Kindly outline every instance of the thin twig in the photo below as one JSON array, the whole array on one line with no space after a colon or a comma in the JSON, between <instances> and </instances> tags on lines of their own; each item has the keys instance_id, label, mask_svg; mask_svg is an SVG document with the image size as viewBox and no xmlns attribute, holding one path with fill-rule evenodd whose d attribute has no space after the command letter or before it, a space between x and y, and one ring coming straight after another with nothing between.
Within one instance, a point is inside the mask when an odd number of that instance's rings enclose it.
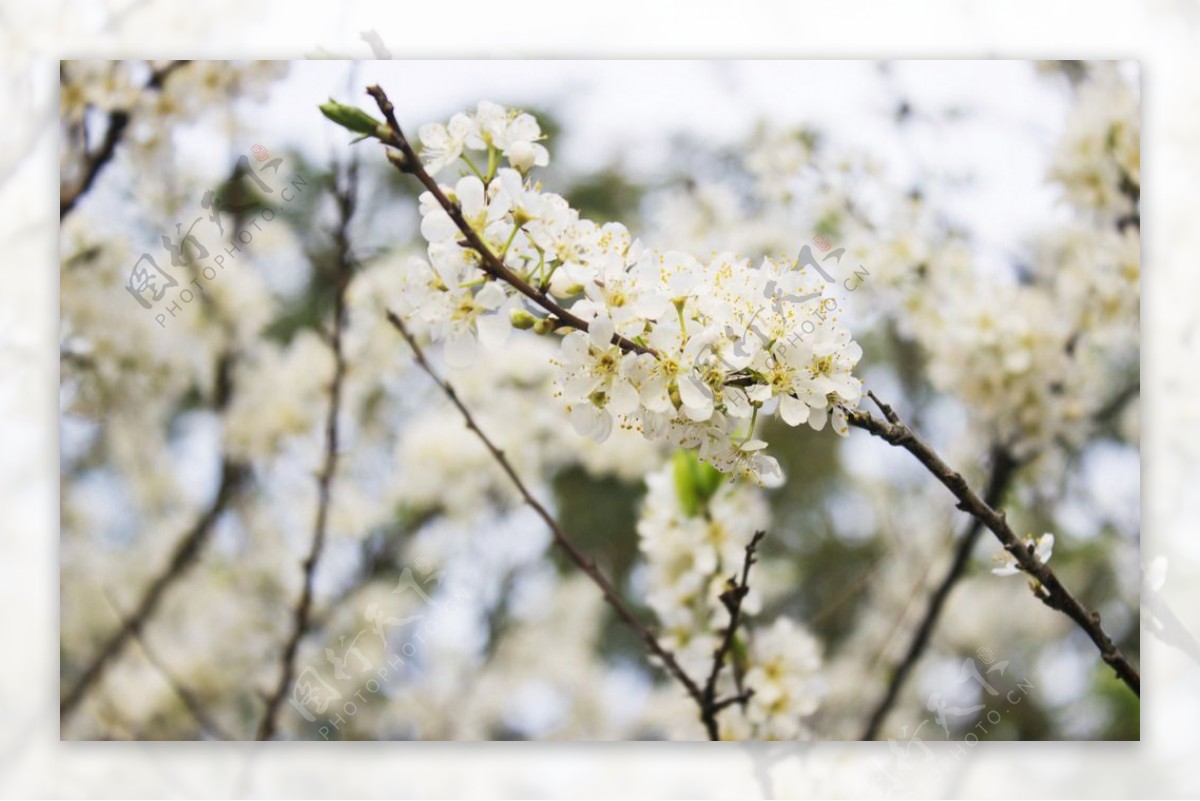
<instances>
[{"instance_id":1,"label":"thin twig","mask_svg":"<svg viewBox=\"0 0 1200 801\"><path fill-rule=\"evenodd\" d=\"M132 626L133 637L151 666L157 670L179 698L189 713L206 733L215 740L230 740L234 739L218 724L207 713L202 702L167 666L149 646L139 626ZM107 600L119 619L125 618L111 594L106 593Z\"/></svg>"},{"instance_id":2,"label":"thin twig","mask_svg":"<svg viewBox=\"0 0 1200 801\"><path fill-rule=\"evenodd\" d=\"M182 577L199 556L211 537L214 527L250 474L249 465L225 455L222 460L217 492L213 500L176 546L165 570L153 580L143 593L132 614L101 646L97 654L83 670L73 686L62 694L60 701L60 726L66 721L109 666L120 654L134 633L144 627L157 610L162 597L168 588ZM218 415L227 408L234 392L234 370L238 356L233 349L226 349L217 357L211 406Z\"/></svg>"},{"instance_id":3,"label":"thin twig","mask_svg":"<svg viewBox=\"0 0 1200 801\"><path fill-rule=\"evenodd\" d=\"M1113 421L1125 410L1129 403L1140 396L1140 379L1135 379L1119 390L1095 412L1094 418L1097 423L1103 425Z\"/></svg>"},{"instance_id":4,"label":"thin twig","mask_svg":"<svg viewBox=\"0 0 1200 801\"><path fill-rule=\"evenodd\" d=\"M985 527L980 518L972 518L970 526L960 541L953 560L945 575L930 598L925 614L916 630L903 658L896 667L884 695L876 706L863 732L862 740L873 740L894 704L907 678L926 649L952 589L964 575L972 553ZM1017 465L1004 448L997 447L992 450L992 465L984 500L987 505L994 508L1000 504Z\"/></svg>"},{"instance_id":5,"label":"thin twig","mask_svg":"<svg viewBox=\"0 0 1200 801\"><path fill-rule=\"evenodd\" d=\"M1117 230L1122 233L1132 229L1140 234L1140 185L1134 182L1128 175L1123 172L1119 188L1122 194L1129 200L1131 208L1129 212L1118 219L1116 223Z\"/></svg>"},{"instance_id":6,"label":"thin twig","mask_svg":"<svg viewBox=\"0 0 1200 801\"><path fill-rule=\"evenodd\" d=\"M550 513L533 495L521 479L503 451L498 448L480 427L453 387L436 372L427 360L421 348L400 317L389 310L386 317L412 348L416 362L432 379L462 415L467 427L482 443L502 469L524 500L545 523L551 531L554 541L570 559L601 591L605 599L623 622L636 632L648 650L683 687L701 709L705 709L705 696L699 686L687 675L674 656L636 616L623 601L609 580L599 571L594 560L584 555L568 536Z\"/></svg>"},{"instance_id":7,"label":"thin twig","mask_svg":"<svg viewBox=\"0 0 1200 801\"><path fill-rule=\"evenodd\" d=\"M416 178L430 193L462 233L466 242L481 258L480 268L493 277L506 282L556 318L560 323L582 331L588 331L588 323L561 306L541 287L536 288L510 270L482 239L465 218L458 204L449 199L436 181L424 168L418 155L405 136L395 117L394 107L381 88L377 85L368 87L367 92L374 98L390 129L390 137L379 141L396 150L388 151L389 161L399 170ZM639 353L655 353L652 349L638 344L618 334L614 334L611 341L624 350Z\"/></svg>"},{"instance_id":8,"label":"thin twig","mask_svg":"<svg viewBox=\"0 0 1200 801\"><path fill-rule=\"evenodd\" d=\"M725 591L719 596L730 617L721 641L713 656L713 664L704 688L704 703L702 707L702 720L712 740L720 739L717 715L724 707L717 697L717 686L723 667L733 648L740 620L742 605L749 591L749 576L752 565L756 562L756 550L765 535L765 531L757 531L747 545L740 582L736 574L728 579ZM743 704L753 693L745 691L741 685L741 675L734 665L736 693L735 699Z\"/></svg>"},{"instance_id":9,"label":"thin twig","mask_svg":"<svg viewBox=\"0 0 1200 801\"><path fill-rule=\"evenodd\" d=\"M1004 512L994 508L975 493L960 474L948 466L932 448L921 439L905 424L891 407L881 401L872 393L868 393L887 420L881 420L863 410L848 410L847 415L850 424L909 452L931 472L958 500L958 508L976 518L993 533L1003 546L1016 560L1021 569L1033 578L1035 595L1047 606L1067 615L1084 631L1096 646L1102 658L1134 693L1140 696L1140 675L1131 662L1103 629L1099 614L1088 610L1066 589L1053 571L1035 556L1033 545L1024 543L1009 527Z\"/></svg>"},{"instance_id":10,"label":"thin twig","mask_svg":"<svg viewBox=\"0 0 1200 801\"><path fill-rule=\"evenodd\" d=\"M325 423L325 444L323 465L317 478L318 499L310 548L303 565L303 588L293 612L292 629L284 648L279 677L272 693L267 699L257 734L258 740L270 740L276 732L278 711L294 675L296 657L300 643L309 629L313 598L313 585L318 564L323 552L334 476L337 467L339 443L338 426L346 364L341 342L346 320L345 301L354 263L349 244L348 229L354 213L357 169L355 162L351 162L336 193L339 219L334 235L337 258L332 331L328 339L334 358L334 371L329 390L330 401Z\"/></svg>"},{"instance_id":11,"label":"thin twig","mask_svg":"<svg viewBox=\"0 0 1200 801\"><path fill-rule=\"evenodd\" d=\"M70 689L63 694L60 703L60 720L64 723L130 640L156 612L166 590L179 579L194 562L209 539L215 524L231 501L248 473L243 464L227 458L223 461L217 494L212 502L175 548L166 570L154 579L143 593L130 616L110 635Z\"/></svg>"},{"instance_id":12,"label":"thin twig","mask_svg":"<svg viewBox=\"0 0 1200 801\"><path fill-rule=\"evenodd\" d=\"M60 221L70 212L91 188L99 174L111 160L131 121L131 112L126 109L115 109L108 113L105 135L99 147L93 152L84 152L83 176L73 189L60 190ZM150 77L144 86L143 90L160 90L171 73L190 62L186 60L176 60L152 72Z\"/></svg>"}]
</instances>

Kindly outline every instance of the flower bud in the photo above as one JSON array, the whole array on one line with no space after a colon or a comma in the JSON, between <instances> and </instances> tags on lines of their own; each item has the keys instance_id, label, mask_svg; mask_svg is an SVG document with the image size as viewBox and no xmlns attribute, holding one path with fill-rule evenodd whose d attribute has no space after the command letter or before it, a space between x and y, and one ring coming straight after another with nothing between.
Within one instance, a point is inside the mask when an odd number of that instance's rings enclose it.
<instances>
[{"instance_id":1,"label":"flower bud","mask_svg":"<svg viewBox=\"0 0 1200 801\"><path fill-rule=\"evenodd\" d=\"M382 123L357 107L341 104L331 98L328 102L319 106L322 113L333 122L351 131L368 136L377 136Z\"/></svg>"},{"instance_id":2,"label":"flower bud","mask_svg":"<svg viewBox=\"0 0 1200 801\"><path fill-rule=\"evenodd\" d=\"M533 144L527 141L516 141L508 148L506 152L510 165L515 169L522 173L528 172L534 165L537 154Z\"/></svg>"},{"instance_id":3,"label":"flower bud","mask_svg":"<svg viewBox=\"0 0 1200 801\"><path fill-rule=\"evenodd\" d=\"M535 327L539 321L534 315L523 309L512 309L510 312L510 321L513 327L522 330L528 330Z\"/></svg>"}]
</instances>

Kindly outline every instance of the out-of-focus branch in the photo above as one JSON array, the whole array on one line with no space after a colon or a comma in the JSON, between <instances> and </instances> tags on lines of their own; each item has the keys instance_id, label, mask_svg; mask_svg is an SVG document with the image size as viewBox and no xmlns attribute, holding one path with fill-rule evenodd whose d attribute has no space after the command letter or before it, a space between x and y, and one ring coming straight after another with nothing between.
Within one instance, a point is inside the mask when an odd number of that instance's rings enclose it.
<instances>
[{"instance_id":1,"label":"out-of-focus branch","mask_svg":"<svg viewBox=\"0 0 1200 801\"><path fill-rule=\"evenodd\" d=\"M720 643L714 654L712 667L704 687L704 701L701 712L702 721L712 740L719 739L718 713L731 703L744 703L752 693L743 689L741 674L737 664L733 665L736 693L734 697L721 701L717 697L717 686L721 672L733 649L740 620L743 602L749 591L749 576L751 568L756 561L757 548L765 535L765 531L757 531L747 545L740 581L736 574L729 578L724 592L720 595L720 599L729 614L730 618Z\"/></svg>"},{"instance_id":2,"label":"out-of-focus branch","mask_svg":"<svg viewBox=\"0 0 1200 801\"><path fill-rule=\"evenodd\" d=\"M1123 232L1132 229L1140 233L1140 185L1136 183L1127 175L1123 174L1120 186L1121 193L1130 201L1131 211L1117 220L1116 224L1118 231Z\"/></svg>"},{"instance_id":3,"label":"out-of-focus branch","mask_svg":"<svg viewBox=\"0 0 1200 801\"><path fill-rule=\"evenodd\" d=\"M986 527L979 518L973 517L967 531L960 541L951 565L931 596L925 613L902 659L895 669L884 695L876 706L862 734L861 740L873 740L894 704L905 682L927 647L951 591L965 573L976 544ZM993 509L1000 504L1018 464L1002 447L995 447L992 451L991 471L983 501Z\"/></svg>"},{"instance_id":4,"label":"out-of-focus branch","mask_svg":"<svg viewBox=\"0 0 1200 801\"><path fill-rule=\"evenodd\" d=\"M60 721L64 723L127 644L145 625L156 612L166 590L178 580L195 561L210 537L216 522L235 496L248 472L243 464L226 457L222 464L220 480L215 498L175 548L166 569L150 583L135 606L133 611L107 639L76 681L62 696L60 703Z\"/></svg>"},{"instance_id":5,"label":"out-of-focus branch","mask_svg":"<svg viewBox=\"0 0 1200 801\"><path fill-rule=\"evenodd\" d=\"M437 182L424 168L418 155L405 136L395 117L394 107L383 90L375 84L366 90L375 100L387 122L389 137L379 139L385 145L395 150L388 150L389 161L401 172L413 176L426 188L462 233L467 245L481 257L480 268L489 275L510 285L556 318L556 325L566 325L581 331L588 331L588 323L564 308L549 295L544 287L535 287L510 270L482 239L462 214L461 208L447 197ZM655 353L652 349L639 345L618 334L614 334L611 342L626 351L638 353Z\"/></svg>"},{"instance_id":6,"label":"out-of-focus branch","mask_svg":"<svg viewBox=\"0 0 1200 801\"><path fill-rule=\"evenodd\" d=\"M474 433L508 477L524 500L545 523L551 531L555 544L563 550L574 564L598 587L619 618L639 636L650 655L658 659L670 675L678 681L704 714L708 708L705 693L683 669L670 651L665 648L650 629L640 621L624 602L611 583L599 570L594 560L584 555L548 511L533 495L521 479L503 451L499 449L479 426L452 386L433 369L415 338L399 316L389 310L386 317L412 348L416 362L442 390L463 417L468 429ZM740 699L734 698L714 702L722 708ZM709 730L709 736L716 740L716 732Z\"/></svg>"},{"instance_id":7,"label":"out-of-focus branch","mask_svg":"<svg viewBox=\"0 0 1200 801\"><path fill-rule=\"evenodd\" d=\"M99 173L111 160L118 144L121 140L130 120L130 115L127 111L118 109L108 113L105 135L99 147L95 150L84 154L82 177L74 188L60 190L60 221L72 210L78 202L90 189Z\"/></svg>"},{"instance_id":8,"label":"out-of-focus branch","mask_svg":"<svg viewBox=\"0 0 1200 801\"><path fill-rule=\"evenodd\" d=\"M202 702L168 667L149 646L139 627L133 627L133 637L147 660L163 677L181 701L189 713L206 733L212 738L220 740L230 740L235 739L228 735L207 713ZM114 600L109 596L109 603L120 618L124 617Z\"/></svg>"},{"instance_id":9,"label":"out-of-focus branch","mask_svg":"<svg viewBox=\"0 0 1200 801\"><path fill-rule=\"evenodd\" d=\"M74 187L60 189L60 221L70 212L91 188L99 174L112 159L118 145L122 140L131 120L131 112L126 109L114 109L107 115L105 135L99 146L91 152L84 151L82 177ZM144 90L160 90L171 73L190 62L186 60L177 60L152 71L150 77L144 86Z\"/></svg>"},{"instance_id":10,"label":"out-of-focus branch","mask_svg":"<svg viewBox=\"0 0 1200 801\"><path fill-rule=\"evenodd\" d=\"M1102 425L1111 422L1119 416L1133 400L1140 396L1140 380L1134 380L1122 388L1098 409L1094 415L1096 422Z\"/></svg>"},{"instance_id":11,"label":"out-of-focus branch","mask_svg":"<svg viewBox=\"0 0 1200 801\"><path fill-rule=\"evenodd\" d=\"M334 358L334 371L329 390L330 401L325 423L325 443L323 464L318 477L318 500L310 548L303 565L303 587L293 612L292 629L284 648L279 677L272 693L268 696L257 734L258 740L268 740L275 735L279 708L294 677L296 655L301 641L309 629L313 598L313 586L316 570L324 548L333 481L337 466L339 445L338 426L346 364L342 341L346 318L345 300L354 264L349 242L349 226L354 213L357 184L357 165L352 161L345 171L336 190L339 219L334 234L337 257L332 330L328 338Z\"/></svg>"},{"instance_id":12,"label":"out-of-focus branch","mask_svg":"<svg viewBox=\"0 0 1200 801\"><path fill-rule=\"evenodd\" d=\"M1098 613L1088 610L1064 587L1054 572L1034 555L1034 545L1024 543L1009 527L1004 513L980 498L959 473L948 466L935 451L909 428L889 405L881 401L872 393L868 393L887 419L881 421L868 412L860 410L847 410L847 417L850 424L909 452L958 499L957 507L971 515L992 531L1005 549L1015 558L1020 569L1032 577L1035 595L1046 605L1068 616L1083 630L1094 643L1102 658L1135 694L1140 695L1140 675L1129 659L1103 629Z\"/></svg>"},{"instance_id":13,"label":"out-of-focus branch","mask_svg":"<svg viewBox=\"0 0 1200 801\"><path fill-rule=\"evenodd\" d=\"M96 684L110 664L118 657L130 639L138 633L154 615L167 589L182 577L199 556L212 535L215 524L232 502L251 474L248 465L227 455L223 455L217 491L212 501L176 546L164 571L155 578L145 590L131 613L103 643L96 655L83 670L73 685L60 695L60 726L66 721ZM234 370L237 359L237 352L228 346L218 356L215 364L211 406L218 415L227 408L234 394ZM204 304L212 302L205 295L201 295Z\"/></svg>"}]
</instances>

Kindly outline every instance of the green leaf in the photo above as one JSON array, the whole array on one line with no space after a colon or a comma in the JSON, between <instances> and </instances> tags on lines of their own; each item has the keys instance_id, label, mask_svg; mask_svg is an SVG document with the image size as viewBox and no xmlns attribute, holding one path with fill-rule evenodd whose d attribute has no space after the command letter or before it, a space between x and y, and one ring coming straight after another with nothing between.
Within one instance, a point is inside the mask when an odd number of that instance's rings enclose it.
<instances>
[{"instance_id":1,"label":"green leaf","mask_svg":"<svg viewBox=\"0 0 1200 801\"><path fill-rule=\"evenodd\" d=\"M679 450L673 457L673 469L677 494L682 510L690 517L699 516L706 507L708 502L716 493L724 479L724 475L707 463L702 463L693 451Z\"/></svg>"}]
</instances>

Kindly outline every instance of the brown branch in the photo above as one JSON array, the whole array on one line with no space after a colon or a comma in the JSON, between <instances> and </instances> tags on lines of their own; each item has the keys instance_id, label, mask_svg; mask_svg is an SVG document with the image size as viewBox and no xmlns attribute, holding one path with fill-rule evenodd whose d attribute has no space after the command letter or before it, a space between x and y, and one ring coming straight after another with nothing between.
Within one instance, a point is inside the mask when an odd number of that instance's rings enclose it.
<instances>
[{"instance_id":1,"label":"brown branch","mask_svg":"<svg viewBox=\"0 0 1200 801\"><path fill-rule=\"evenodd\" d=\"M131 121L131 114L129 109L114 109L108 114L105 135L99 147L91 153L84 151L83 176L75 188L63 191L60 187L60 221L70 212L91 188L99 174L112 159ZM161 90L167 77L176 70L190 62L186 60L177 60L153 71L143 90Z\"/></svg>"},{"instance_id":2,"label":"brown branch","mask_svg":"<svg viewBox=\"0 0 1200 801\"><path fill-rule=\"evenodd\" d=\"M928 606L903 658L896 667L884 695L876 706L862 734L861 740L873 740L894 704L907 678L926 649L952 589L964 575L972 553L985 527L980 518L972 518L971 525L961 539L950 567L929 600ZM1003 448L997 447L992 450L992 466L983 502L993 508L998 506L1018 465Z\"/></svg>"},{"instance_id":3,"label":"brown branch","mask_svg":"<svg viewBox=\"0 0 1200 801\"><path fill-rule=\"evenodd\" d=\"M149 664L157 670L179 698L191 716L210 737L220 740L233 740L207 713L201 700L180 680L174 674L149 646L140 628L135 626L133 630L133 637ZM113 598L109 594L108 599L110 605L119 618L124 617Z\"/></svg>"},{"instance_id":4,"label":"brown branch","mask_svg":"<svg viewBox=\"0 0 1200 801\"><path fill-rule=\"evenodd\" d=\"M550 529L555 543L563 550L574 564L600 589L605 599L623 622L638 635L652 656L656 657L701 708L705 710L705 696L699 686L686 674L673 655L636 616L623 601L611 583L599 570L594 560L584 555L548 511L532 494L518 475L503 451L499 449L480 427L453 387L436 372L427 360L421 348L398 315L389 310L387 318L413 350L415 360L449 399L463 417L467 427L482 443L502 469L524 500Z\"/></svg>"},{"instance_id":5,"label":"brown branch","mask_svg":"<svg viewBox=\"0 0 1200 801\"><path fill-rule=\"evenodd\" d=\"M1117 392L1095 412L1094 416L1097 423L1104 425L1111 422L1118 417L1133 400L1140 397L1140 378L1132 381Z\"/></svg>"},{"instance_id":6,"label":"brown branch","mask_svg":"<svg viewBox=\"0 0 1200 801\"><path fill-rule=\"evenodd\" d=\"M354 263L349 244L348 229L354 213L357 165L353 162L347 168L341 187L336 190L339 220L334 236L337 258L332 331L328 339L334 358L334 371L329 390L330 401L325 423L325 444L323 465L317 478L318 498L310 549L303 565L303 588L294 610L291 634L285 643L279 677L272 694L268 696L257 734L258 740L270 740L276 732L278 711L295 673L295 661L300 643L309 629L314 594L313 587L316 570L324 548L334 475L337 467L339 443L338 426L346 364L342 343L346 319L345 302Z\"/></svg>"},{"instance_id":7,"label":"brown branch","mask_svg":"<svg viewBox=\"0 0 1200 801\"><path fill-rule=\"evenodd\" d=\"M731 703L744 703L754 691L747 692L742 686L740 673L735 664L734 668L736 695L732 698L721 701L717 699L717 686L722 669L733 648L740 619L743 602L749 591L749 576L752 565L756 562L756 550L765 535L765 531L757 531L747 545L740 582L736 574L728 579L725 591L719 597L731 617L713 657L713 664L704 688L704 701L701 711L701 717L711 740L719 740L718 713Z\"/></svg>"},{"instance_id":8,"label":"brown branch","mask_svg":"<svg viewBox=\"0 0 1200 801\"><path fill-rule=\"evenodd\" d=\"M248 472L245 466L226 457L222 464L218 491L213 501L175 548L167 567L145 590L130 616L110 635L70 689L65 692L60 701L60 721L65 722L127 644L156 612L166 590L180 578L195 561L209 539L215 524L236 494Z\"/></svg>"},{"instance_id":9,"label":"brown branch","mask_svg":"<svg viewBox=\"0 0 1200 801\"><path fill-rule=\"evenodd\" d=\"M62 693L60 700L60 726L66 721L135 634L142 629L156 612L166 590L182 577L199 556L210 538L216 522L228 507L250 474L248 465L225 455L223 459L217 492L212 502L176 546L164 572L157 576L145 590L130 616L104 641L97 654L87 665L71 688ZM217 357L211 406L218 414L226 409L234 393L233 373L237 357L235 351L227 349Z\"/></svg>"},{"instance_id":10,"label":"brown branch","mask_svg":"<svg viewBox=\"0 0 1200 801\"><path fill-rule=\"evenodd\" d=\"M115 152L117 145L121 140L130 121L130 113L124 110L118 109L108 113L105 135L99 147L93 152L85 152L82 178L72 190L60 191L60 221L75 207L78 202L91 188L96 178L104 167L110 162Z\"/></svg>"},{"instance_id":11,"label":"brown branch","mask_svg":"<svg viewBox=\"0 0 1200 801\"><path fill-rule=\"evenodd\" d=\"M484 241L465 218L458 204L449 199L436 181L424 168L418 155L405 136L395 117L394 107L378 84L367 88L367 92L374 98L389 127L389 138L379 140L385 145L395 149L387 151L389 160L399 170L416 178L430 193L462 233L467 245L481 257L480 268L493 278L504 281L555 317L560 323L582 331L588 331L588 323L561 306L541 287L536 288L509 269ZM614 334L611 341L623 350L638 353L655 353L652 349L638 344L618 334Z\"/></svg>"},{"instance_id":12,"label":"brown branch","mask_svg":"<svg viewBox=\"0 0 1200 801\"><path fill-rule=\"evenodd\" d=\"M1140 676L1137 669L1103 629L1099 614L1088 610L1064 587L1054 572L1034 555L1034 545L1025 543L1010 529L1003 511L999 511L979 497L960 474L948 466L932 448L910 430L890 406L882 402L872 393L867 393L881 410L886 420L880 420L866 411L848 410L847 415L850 424L909 452L937 478L958 500L957 507L977 519L993 533L1003 546L1016 560L1021 569L1034 579L1035 594L1045 605L1066 615L1077 624L1094 643L1103 660L1134 693L1140 696Z\"/></svg>"},{"instance_id":13,"label":"brown branch","mask_svg":"<svg viewBox=\"0 0 1200 801\"><path fill-rule=\"evenodd\" d=\"M1140 235L1140 184L1134 182L1129 175L1122 170L1121 182L1119 187L1122 195L1128 199L1132 209L1116 221L1117 230L1122 233L1134 228Z\"/></svg>"}]
</instances>

